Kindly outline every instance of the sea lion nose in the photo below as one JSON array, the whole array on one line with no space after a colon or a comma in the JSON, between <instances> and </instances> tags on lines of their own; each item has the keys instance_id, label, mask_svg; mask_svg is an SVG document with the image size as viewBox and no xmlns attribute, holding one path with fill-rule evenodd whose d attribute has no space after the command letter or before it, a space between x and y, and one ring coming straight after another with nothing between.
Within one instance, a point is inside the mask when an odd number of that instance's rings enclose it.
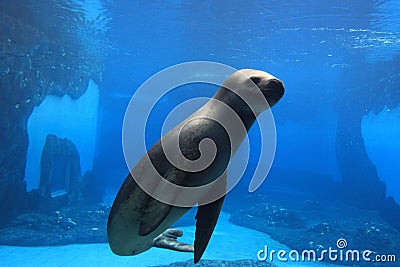
<instances>
[{"instance_id":1,"label":"sea lion nose","mask_svg":"<svg viewBox=\"0 0 400 267\"><path fill-rule=\"evenodd\" d=\"M268 90L266 96L266 98L270 106L271 107L277 103L282 97L283 96L285 91L283 82L276 78L275 78L268 80L268 84L267 86Z\"/></svg>"},{"instance_id":2,"label":"sea lion nose","mask_svg":"<svg viewBox=\"0 0 400 267\"><path fill-rule=\"evenodd\" d=\"M282 96L284 93L284 85L282 81L276 78L270 80L271 84L272 87L274 91L279 91L281 94Z\"/></svg>"}]
</instances>

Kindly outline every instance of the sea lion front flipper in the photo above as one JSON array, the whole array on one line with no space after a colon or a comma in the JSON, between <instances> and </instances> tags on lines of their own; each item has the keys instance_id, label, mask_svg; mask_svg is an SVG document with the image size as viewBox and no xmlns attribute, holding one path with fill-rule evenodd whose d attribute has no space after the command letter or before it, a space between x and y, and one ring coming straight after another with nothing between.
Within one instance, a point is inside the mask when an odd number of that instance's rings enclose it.
<instances>
[{"instance_id":1,"label":"sea lion front flipper","mask_svg":"<svg viewBox=\"0 0 400 267\"><path fill-rule=\"evenodd\" d=\"M154 239L153 246L153 247L164 248L176 251L185 252L193 252L195 247L191 244L184 243L177 240L178 237L182 237L183 235L183 231L179 229L168 229Z\"/></svg>"},{"instance_id":2,"label":"sea lion front flipper","mask_svg":"<svg viewBox=\"0 0 400 267\"><path fill-rule=\"evenodd\" d=\"M165 219L168 215L172 207L165 203L159 201L148 195L147 195L143 205L142 209L139 228L139 236L145 236L149 234L155 230ZM177 170L172 170L165 176L166 180L179 185L183 183L185 177L184 173L180 172ZM160 184L158 185L154 185L153 191L165 191ZM171 198L171 200L176 197L176 193L172 192L167 192Z\"/></svg>"},{"instance_id":3,"label":"sea lion front flipper","mask_svg":"<svg viewBox=\"0 0 400 267\"><path fill-rule=\"evenodd\" d=\"M196 227L194 247L194 263L197 263L201 258L208 244L212 234L217 222L223 203L225 195L220 198L210 203L203 205L199 205L198 210L196 216ZM226 189L227 176L227 172L226 171L220 179L224 179L225 185Z\"/></svg>"}]
</instances>

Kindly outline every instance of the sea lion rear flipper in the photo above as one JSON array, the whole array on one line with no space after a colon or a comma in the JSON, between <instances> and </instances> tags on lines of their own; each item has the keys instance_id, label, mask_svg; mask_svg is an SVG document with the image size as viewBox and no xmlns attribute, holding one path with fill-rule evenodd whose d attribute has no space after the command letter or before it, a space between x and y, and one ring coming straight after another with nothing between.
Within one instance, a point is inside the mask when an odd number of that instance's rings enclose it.
<instances>
[{"instance_id":1,"label":"sea lion rear flipper","mask_svg":"<svg viewBox=\"0 0 400 267\"><path fill-rule=\"evenodd\" d=\"M194 247L194 263L197 263L201 258L208 244L212 234L217 222L223 203L225 195L220 198L210 203L203 205L199 205L198 210L196 216L196 227ZM227 174L226 171L220 179L224 179L225 185L225 189L226 187Z\"/></svg>"},{"instance_id":2,"label":"sea lion rear flipper","mask_svg":"<svg viewBox=\"0 0 400 267\"><path fill-rule=\"evenodd\" d=\"M176 229L168 229L154 239L153 245L154 247L170 249L171 250L183 252L193 252L194 248L192 244L188 244L178 241L177 238L183 236L183 234L182 230Z\"/></svg>"},{"instance_id":3,"label":"sea lion rear flipper","mask_svg":"<svg viewBox=\"0 0 400 267\"><path fill-rule=\"evenodd\" d=\"M165 219L168 215L172 207L165 203L159 201L148 195L147 195L143 205L143 209L141 213L140 223L139 228L139 236L145 236L154 231ZM173 170L166 175L166 180L179 185L184 181L185 175L177 170ZM154 185L154 191L165 191L160 184L158 185ZM177 196L174 192L167 192L171 198L171 200Z\"/></svg>"}]
</instances>

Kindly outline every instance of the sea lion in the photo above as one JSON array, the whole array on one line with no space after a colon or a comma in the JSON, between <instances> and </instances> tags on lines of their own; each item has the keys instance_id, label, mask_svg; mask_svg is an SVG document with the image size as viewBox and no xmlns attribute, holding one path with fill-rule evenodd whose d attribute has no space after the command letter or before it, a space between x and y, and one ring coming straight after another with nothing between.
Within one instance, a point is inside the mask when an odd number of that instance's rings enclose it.
<instances>
[{"instance_id":1,"label":"sea lion","mask_svg":"<svg viewBox=\"0 0 400 267\"><path fill-rule=\"evenodd\" d=\"M270 107L276 104L284 94L284 86L280 80L265 72L251 69L244 69L235 72L227 78L212 98L203 106L170 131L158 142L148 150L146 154L129 173L118 193L112 206L108 219L107 232L110 248L116 255L135 255L145 251L153 246L166 248L182 251L193 251L191 245L178 242L179 233L167 229L195 204L199 205L196 217L196 228L194 248L194 263L199 261L205 250L217 222L225 195L221 194L211 201L209 196L226 189L227 177L226 167L259 114L268 108L267 101ZM211 139L214 143L217 151L211 163L207 168L197 171L190 171L178 168L173 165L167 155L168 147L178 143L180 152L188 160L195 161L201 158L203 152L201 142L206 139ZM200 187L218 180L218 184L201 193L190 196L189 204L181 206L170 204L181 197L180 192L163 191L164 186L154 182L152 178L157 175L161 175L168 182L184 187ZM235 124L235 120L226 115L227 106L236 114L244 130L228 134L219 122ZM167 196L168 200L160 201L149 195L149 192L161 192ZM142 186L148 181L150 185L147 189Z\"/></svg>"}]
</instances>

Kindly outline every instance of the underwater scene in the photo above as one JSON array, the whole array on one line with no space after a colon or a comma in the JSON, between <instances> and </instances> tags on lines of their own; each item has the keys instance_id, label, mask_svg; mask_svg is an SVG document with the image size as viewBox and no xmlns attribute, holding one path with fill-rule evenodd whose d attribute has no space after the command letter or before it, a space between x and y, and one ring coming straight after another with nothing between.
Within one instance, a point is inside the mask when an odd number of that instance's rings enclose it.
<instances>
[{"instance_id":1,"label":"underwater scene","mask_svg":"<svg viewBox=\"0 0 400 267\"><path fill-rule=\"evenodd\" d=\"M1 0L0 5L0 266L253 266L400 266L400 2L395 0L284 0L215 1L43 0Z\"/></svg>"}]
</instances>

